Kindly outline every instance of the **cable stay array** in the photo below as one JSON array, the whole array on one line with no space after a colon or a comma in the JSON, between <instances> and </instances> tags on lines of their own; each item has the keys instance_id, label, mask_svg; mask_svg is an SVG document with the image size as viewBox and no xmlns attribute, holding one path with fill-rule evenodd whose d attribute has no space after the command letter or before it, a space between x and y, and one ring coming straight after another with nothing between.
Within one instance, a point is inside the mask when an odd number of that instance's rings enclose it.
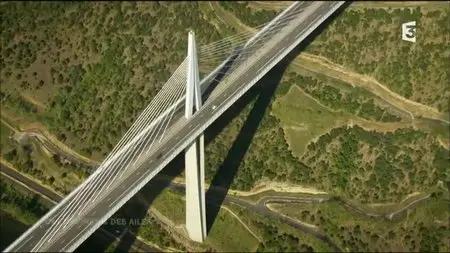
<instances>
[{"instance_id":1,"label":"cable stay array","mask_svg":"<svg viewBox=\"0 0 450 253\"><path fill-rule=\"evenodd\" d=\"M111 189L119 186L124 179L146 163L149 156L157 151L158 144L163 140L172 121L179 104L186 94L187 66L188 60L186 57L145 109L141 113L129 129L92 175L80 185L58 205L58 211L52 215L52 223L31 251L45 251L48 244L59 237L64 230L79 223L86 213L95 207L95 203L103 199ZM280 31L288 27L291 21L299 15L303 10L300 5L280 15L277 20L253 28L254 31L246 31L233 35L203 46L199 47L198 52L199 65L210 66L217 66L227 60L214 74L209 76L203 81L208 82L220 82L217 90L225 89L227 85L237 78L233 71L248 63L249 59ZM257 30L262 31L255 36Z\"/></svg>"}]
</instances>

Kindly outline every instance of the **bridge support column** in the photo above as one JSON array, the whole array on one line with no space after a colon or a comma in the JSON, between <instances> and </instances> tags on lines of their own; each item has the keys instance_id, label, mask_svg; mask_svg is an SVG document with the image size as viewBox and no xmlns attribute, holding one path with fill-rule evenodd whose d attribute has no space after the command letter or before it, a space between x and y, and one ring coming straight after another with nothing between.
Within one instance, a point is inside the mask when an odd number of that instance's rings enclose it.
<instances>
[{"instance_id":1,"label":"bridge support column","mask_svg":"<svg viewBox=\"0 0 450 253\"><path fill-rule=\"evenodd\" d=\"M186 192L186 226L189 237L194 241L201 242L206 238L206 217L204 175L204 136L201 135L191 144L185 149L185 170ZM198 64L194 31L190 31L188 39L188 62L186 96L185 117L189 118L193 115L195 106L195 110L199 110L202 104L201 95Z\"/></svg>"}]
</instances>

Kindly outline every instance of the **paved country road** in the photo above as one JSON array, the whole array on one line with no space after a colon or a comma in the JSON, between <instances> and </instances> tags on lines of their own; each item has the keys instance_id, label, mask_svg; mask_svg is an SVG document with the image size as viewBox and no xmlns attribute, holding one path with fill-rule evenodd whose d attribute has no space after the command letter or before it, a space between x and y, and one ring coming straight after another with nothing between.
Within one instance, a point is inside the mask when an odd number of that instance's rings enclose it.
<instances>
[{"instance_id":1,"label":"paved country road","mask_svg":"<svg viewBox=\"0 0 450 253\"><path fill-rule=\"evenodd\" d=\"M256 212L268 217L279 220L293 227L301 230L304 232L312 235L319 239L324 241L328 244L337 252L341 252L340 248L324 234L308 227L292 219L271 211L265 206L266 202L256 204L228 195L225 199L225 203L232 203ZM13 169L0 164L1 172L23 183L35 191L43 195L48 197L56 203L62 200L62 196L59 195L28 178ZM170 183L169 188L175 190L185 192L185 184ZM147 252L154 252L159 251L141 242L139 243L140 247ZM276 197L267 199L274 202L283 200L283 197ZM111 233L103 229L104 233L109 236L116 237ZM166 180L165 178L157 177L156 180ZM217 189L216 192L220 194L221 189ZM214 201L214 195L209 201ZM218 201L216 204L221 204Z\"/></svg>"},{"instance_id":2,"label":"paved country road","mask_svg":"<svg viewBox=\"0 0 450 253\"><path fill-rule=\"evenodd\" d=\"M296 221L296 220L279 214L267 208L267 204L272 203L302 203L317 204L336 201L357 214L368 217L392 219L393 216L404 213L429 199L430 195L425 196L419 199L414 201L400 209L391 213L383 214L378 214L367 212L342 200L335 199L327 197L313 197L303 198L287 196L266 196L255 203L241 199L242 198L226 195L224 202L236 204L251 211L261 214L272 219L276 219L290 226L300 230L317 238L325 242L337 252L341 252L341 249L327 236L323 233ZM36 191L49 198L56 203L60 201L62 197L51 190L39 184L15 170L0 164L1 172L6 174ZM221 195L225 189L211 187L213 194L209 195L208 201L212 201L212 204L220 205L220 199L215 199L214 195ZM185 192L185 184L170 182L168 188L181 192ZM140 243L138 247L148 252L154 252L159 250L150 247L139 240L135 241ZM167 182L168 178L156 176L153 180ZM112 237L117 237L106 230L102 230L105 234Z\"/></svg>"},{"instance_id":3,"label":"paved country road","mask_svg":"<svg viewBox=\"0 0 450 253\"><path fill-rule=\"evenodd\" d=\"M0 164L0 168L2 173L4 173L10 177L24 184L33 190L45 196L51 200L55 203L59 202L63 197L60 195L51 190L46 187L43 186L13 169L8 167L3 164Z\"/></svg>"},{"instance_id":4,"label":"paved country road","mask_svg":"<svg viewBox=\"0 0 450 253\"><path fill-rule=\"evenodd\" d=\"M335 252L342 252L338 245L333 242L328 236L321 232L313 229L299 222L294 219L281 215L268 209L265 202L261 203L253 203L227 194L223 202L227 204L231 203L236 204L251 211L273 219L278 220L294 228L298 229L319 239L323 241L329 245ZM217 198L213 195L220 196L223 189L217 188L209 188L216 194L207 195L207 201L211 201L214 203L207 203L207 205L214 204L221 205L221 198ZM184 192L185 190L185 185L171 182L168 187L174 190ZM285 199L282 197L267 197L270 201L275 202L282 201ZM155 178L154 180L159 180L159 178ZM309 201L318 201L313 199Z\"/></svg>"},{"instance_id":5,"label":"paved country road","mask_svg":"<svg viewBox=\"0 0 450 253\"><path fill-rule=\"evenodd\" d=\"M80 165L89 169L91 173L94 170L99 166L99 163L92 161L88 162L83 160L76 156L65 151L53 142L48 139L44 134L42 134L40 130L36 128L29 129L22 131L18 131L15 135L15 139L20 142L20 140L32 137L35 137L38 142L49 150L55 154L63 157L70 162L74 164Z\"/></svg>"}]
</instances>

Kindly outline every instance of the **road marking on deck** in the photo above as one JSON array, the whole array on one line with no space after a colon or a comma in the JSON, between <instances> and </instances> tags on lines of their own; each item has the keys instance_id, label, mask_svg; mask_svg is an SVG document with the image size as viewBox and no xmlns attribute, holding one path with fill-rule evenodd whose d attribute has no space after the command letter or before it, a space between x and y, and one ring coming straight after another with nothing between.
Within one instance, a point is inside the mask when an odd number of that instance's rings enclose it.
<instances>
[{"instance_id":1,"label":"road marking on deck","mask_svg":"<svg viewBox=\"0 0 450 253\"><path fill-rule=\"evenodd\" d=\"M276 53L274 56L261 67L259 68L257 72L259 73L261 70L262 69L264 69L267 65L271 63L274 58L278 56ZM285 49L285 46L284 48L279 51L281 51Z\"/></svg>"},{"instance_id":2,"label":"road marking on deck","mask_svg":"<svg viewBox=\"0 0 450 253\"><path fill-rule=\"evenodd\" d=\"M33 238L35 236L30 236L32 237L29 237L26 241L22 243L22 246L26 244L26 242L27 242Z\"/></svg>"}]
</instances>

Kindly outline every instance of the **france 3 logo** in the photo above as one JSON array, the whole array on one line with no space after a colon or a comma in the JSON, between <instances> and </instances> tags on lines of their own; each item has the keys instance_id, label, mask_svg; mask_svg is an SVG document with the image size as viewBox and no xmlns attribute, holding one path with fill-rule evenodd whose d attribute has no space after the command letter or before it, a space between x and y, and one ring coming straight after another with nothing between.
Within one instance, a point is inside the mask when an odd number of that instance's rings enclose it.
<instances>
[{"instance_id":1,"label":"france 3 logo","mask_svg":"<svg viewBox=\"0 0 450 253\"><path fill-rule=\"evenodd\" d=\"M410 21L412 22L407 22L402 24L402 40L411 42L415 43L416 41L416 21Z\"/></svg>"}]
</instances>

